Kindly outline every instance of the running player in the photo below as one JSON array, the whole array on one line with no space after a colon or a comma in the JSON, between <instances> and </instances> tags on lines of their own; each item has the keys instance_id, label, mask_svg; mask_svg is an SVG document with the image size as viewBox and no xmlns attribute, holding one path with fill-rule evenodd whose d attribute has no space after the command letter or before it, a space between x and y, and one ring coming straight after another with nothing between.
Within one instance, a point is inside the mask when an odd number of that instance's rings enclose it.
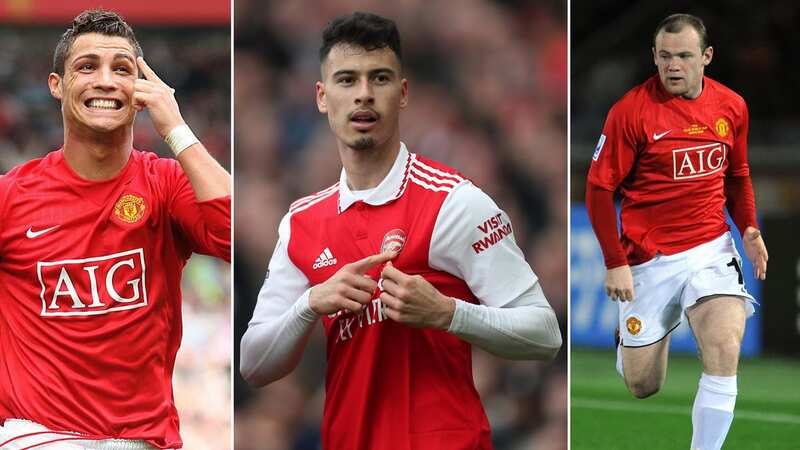
<instances>
[{"instance_id":1,"label":"running player","mask_svg":"<svg viewBox=\"0 0 800 450\"><path fill-rule=\"evenodd\" d=\"M399 139L399 113L408 103L408 81L402 77L400 39L394 22L372 14L357 13L334 20L324 31L320 54L322 79L316 84L318 109L328 117L343 166L339 183L293 203L280 224L278 242L248 330L241 341L241 373L252 384L261 386L283 377L295 367L314 326L322 321L327 338L326 398L322 428L324 449L491 449L490 428L472 380L471 343L500 356L517 359L552 359L562 344L557 321L534 274L516 244L509 218L489 197L454 170L410 151Z\"/></svg>"},{"instance_id":2,"label":"running player","mask_svg":"<svg viewBox=\"0 0 800 450\"><path fill-rule=\"evenodd\" d=\"M620 344L618 348L618 367L632 395L645 398L660 390L666 375L669 335L685 314L695 335L704 367L692 413L693 432L691 449L711 450L720 449L731 424L737 391L736 371L746 318L752 314L755 301L744 286L741 263L725 220L725 206L742 234L745 251L759 279L766 277L767 252L758 228L747 157L748 110L742 97L703 74L714 54L701 19L682 13L665 18L655 29L653 55L659 73L630 91L611 108L592 160L587 187L587 204L592 225L602 248L607 266L605 288L612 300L619 300ZM622 236L618 236L613 194L618 190L622 196Z\"/></svg>"},{"instance_id":3,"label":"running player","mask_svg":"<svg viewBox=\"0 0 800 450\"><path fill-rule=\"evenodd\" d=\"M13 169L0 179L0 391L0 449L141 449L182 447L172 392L172 372L181 338L181 272L192 252L198 252L230 260L230 176L208 153L183 121L172 89L147 65L131 28L115 13L100 10L81 12L62 36L55 50L53 73L47 78L51 94L60 101L64 128L64 147ZM133 149L133 124L137 112L146 108L157 132L170 145L177 159L165 159Z\"/></svg>"}]
</instances>

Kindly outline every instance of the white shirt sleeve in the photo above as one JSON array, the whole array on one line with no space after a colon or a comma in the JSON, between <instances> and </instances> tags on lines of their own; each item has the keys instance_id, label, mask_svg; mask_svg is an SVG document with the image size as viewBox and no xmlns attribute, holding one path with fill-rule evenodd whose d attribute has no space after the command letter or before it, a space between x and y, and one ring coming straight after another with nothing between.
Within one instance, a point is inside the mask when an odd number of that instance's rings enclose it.
<instances>
[{"instance_id":1,"label":"white shirt sleeve","mask_svg":"<svg viewBox=\"0 0 800 450\"><path fill-rule=\"evenodd\" d=\"M267 276L259 293L257 303L247 329L241 341L240 371L245 380L256 386L262 386L281 378L293 370L298 363L318 317L309 307L308 298L310 287L309 280L293 263L289 257L287 249L290 237L290 215L286 214L279 225L279 239L269 264Z\"/></svg>"},{"instance_id":2,"label":"white shirt sleeve","mask_svg":"<svg viewBox=\"0 0 800 450\"><path fill-rule=\"evenodd\" d=\"M507 215L483 192L467 180L456 187L447 197L441 208L432 234L429 263L432 268L445 271L464 280L481 304L476 305L457 299L454 316L448 331L498 356L516 359L546 359L554 357L562 343L556 316L546 299L536 277L514 239L513 228Z\"/></svg>"}]
</instances>

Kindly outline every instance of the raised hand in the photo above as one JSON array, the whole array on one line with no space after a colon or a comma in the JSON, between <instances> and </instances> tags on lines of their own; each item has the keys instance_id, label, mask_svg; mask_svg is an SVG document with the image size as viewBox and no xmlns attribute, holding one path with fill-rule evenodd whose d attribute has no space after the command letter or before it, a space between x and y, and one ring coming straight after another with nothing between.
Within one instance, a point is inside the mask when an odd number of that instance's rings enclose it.
<instances>
[{"instance_id":1,"label":"raised hand","mask_svg":"<svg viewBox=\"0 0 800 450\"><path fill-rule=\"evenodd\" d=\"M137 64L145 79L134 80L133 106L138 112L146 108L157 132L162 139L175 127L185 124L174 96L175 90L162 81L149 66L142 57L137 57Z\"/></svg>"}]
</instances>

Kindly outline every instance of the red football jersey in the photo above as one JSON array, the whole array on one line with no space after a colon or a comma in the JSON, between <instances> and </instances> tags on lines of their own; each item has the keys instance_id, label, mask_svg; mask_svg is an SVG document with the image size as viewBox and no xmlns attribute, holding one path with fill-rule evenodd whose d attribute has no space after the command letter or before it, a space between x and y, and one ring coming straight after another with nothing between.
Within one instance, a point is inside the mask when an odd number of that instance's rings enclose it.
<instances>
[{"instance_id":1,"label":"red football jersey","mask_svg":"<svg viewBox=\"0 0 800 450\"><path fill-rule=\"evenodd\" d=\"M171 382L175 358L181 339L181 271L193 251L230 259L230 196L198 203L179 162L134 150L125 168L115 178L101 182L83 180L70 168L60 150L13 169L0 179L0 396L0 421L11 418L28 419L55 431L71 431L101 437L145 440L160 448L182 447Z\"/></svg>"},{"instance_id":2,"label":"red football jersey","mask_svg":"<svg viewBox=\"0 0 800 450\"><path fill-rule=\"evenodd\" d=\"M402 145L393 168L379 186L367 193L354 194L347 187L344 170L340 182L326 190L295 202L280 226L280 238L251 324L301 303L309 288L325 281L345 265L389 249L400 250L392 265L409 275L421 275L444 294L469 302L501 308L538 282L515 242L509 218L488 196L450 168L411 153ZM330 450L491 450L490 428L472 379L471 345L448 332L410 327L387 319L378 289L368 307L358 314L342 311L322 318L327 338L326 398L322 428L323 448ZM366 274L378 280L383 267L375 267Z\"/></svg>"},{"instance_id":3,"label":"red football jersey","mask_svg":"<svg viewBox=\"0 0 800 450\"><path fill-rule=\"evenodd\" d=\"M627 254L629 264L638 264L649 260L658 252L668 255L683 251L714 239L729 229L724 216L725 199L724 186L726 176L749 176L747 157L748 112L744 99L718 82L705 76L701 95L694 100L668 94L657 75L630 91L610 110L590 168L588 181L604 189L613 191L619 188L623 198L621 215L622 231L621 242Z\"/></svg>"}]
</instances>

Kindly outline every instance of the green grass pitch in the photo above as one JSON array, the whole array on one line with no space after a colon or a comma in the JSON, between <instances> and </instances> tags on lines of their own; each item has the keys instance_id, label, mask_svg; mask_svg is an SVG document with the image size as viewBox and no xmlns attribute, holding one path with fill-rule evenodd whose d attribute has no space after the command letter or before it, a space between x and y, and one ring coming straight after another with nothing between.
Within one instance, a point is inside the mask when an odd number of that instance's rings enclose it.
<instances>
[{"instance_id":1,"label":"green grass pitch","mask_svg":"<svg viewBox=\"0 0 800 450\"><path fill-rule=\"evenodd\" d=\"M571 450L689 450L691 436L691 409L701 371L700 361L694 356L674 354L670 356L666 382L659 394L640 401L629 394L615 368L615 354L611 351L572 350L571 354ZM800 360L767 358L741 360L738 376L739 391L734 421L722 450L800 450Z\"/></svg>"}]
</instances>

